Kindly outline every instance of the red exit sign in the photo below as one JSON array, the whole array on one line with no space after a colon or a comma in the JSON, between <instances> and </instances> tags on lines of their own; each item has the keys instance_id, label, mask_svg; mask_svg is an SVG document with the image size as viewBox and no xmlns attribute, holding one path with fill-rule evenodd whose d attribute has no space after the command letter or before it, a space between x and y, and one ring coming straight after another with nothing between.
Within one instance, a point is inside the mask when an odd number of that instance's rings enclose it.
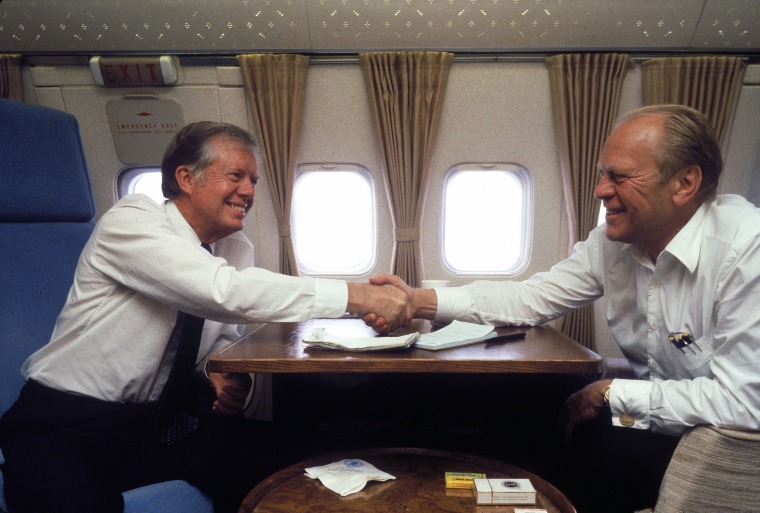
<instances>
[{"instance_id":1,"label":"red exit sign","mask_svg":"<svg viewBox=\"0 0 760 513\"><path fill-rule=\"evenodd\" d=\"M178 79L178 64L175 56L132 56L128 57L106 56L91 57L90 65L95 81L100 85L108 87L122 87L167 86L174 85Z\"/></svg>"}]
</instances>

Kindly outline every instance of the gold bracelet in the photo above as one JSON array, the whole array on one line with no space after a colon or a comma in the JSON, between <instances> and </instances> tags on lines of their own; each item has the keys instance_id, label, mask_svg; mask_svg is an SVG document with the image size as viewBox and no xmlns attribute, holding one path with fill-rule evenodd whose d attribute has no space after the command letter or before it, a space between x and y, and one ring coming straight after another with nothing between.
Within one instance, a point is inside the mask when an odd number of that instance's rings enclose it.
<instances>
[{"instance_id":1,"label":"gold bracelet","mask_svg":"<svg viewBox=\"0 0 760 513\"><path fill-rule=\"evenodd\" d=\"M609 384L604 393L603 399L605 405L609 405L610 403L610 394L611 384L610 386Z\"/></svg>"}]
</instances>

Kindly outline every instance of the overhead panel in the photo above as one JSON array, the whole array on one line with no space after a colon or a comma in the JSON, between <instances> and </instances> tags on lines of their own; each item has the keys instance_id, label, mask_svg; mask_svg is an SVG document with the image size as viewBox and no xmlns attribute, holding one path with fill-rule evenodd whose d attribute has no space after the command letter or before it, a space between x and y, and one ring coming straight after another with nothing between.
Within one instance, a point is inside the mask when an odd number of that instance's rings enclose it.
<instances>
[{"instance_id":1,"label":"overhead panel","mask_svg":"<svg viewBox=\"0 0 760 513\"><path fill-rule=\"evenodd\" d=\"M305 0L280 1L246 0L3 0L0 4L0 49L7 52L105 53L145 52L175 54L188 52L221 53L252 49L289 51L309 49L309 29L306 13Z\"/></svg>"},{"instance_id":2,"label":"overhead panel","mask_svg":"<svg viewBox=\"0 0 760 513\"><path fill-rule=\"evenodd\" d=\"M756 0L707 0L699 23L690 46L697 49L706 49L723 50L738 49L757 50L760 46L760 3Z\"/></svg>"},{"instance_id":3,"label":"overhead panel","mask_svg":"<svg viewBox=\"0 0 760 513\"><path fill-rule=\"evenodd\" d=\"M0 5L0 48L3 52L106 55L110 53L193 54L225 54L247 52L277 52L341 53L371 50L436 49L469 52L572 51L614 50L629 51L760 51L760 2L756 0L75 0L1 0Z\"/></svg>"},{"instance_id":4,"label":"overhead panel","mask_svg":"<svg viewBox=\"0 0 760 513\"><path fill-rule=\"evenodd\" d=\"M665 2L633 0L399 0L370 1L322 0L308 3L313 48L345 50L411 48L415 49L438 48L453 50L498 50L617 49L686 48L699 20L703 0L669 0Z\"/></svg>"}]
</instances>

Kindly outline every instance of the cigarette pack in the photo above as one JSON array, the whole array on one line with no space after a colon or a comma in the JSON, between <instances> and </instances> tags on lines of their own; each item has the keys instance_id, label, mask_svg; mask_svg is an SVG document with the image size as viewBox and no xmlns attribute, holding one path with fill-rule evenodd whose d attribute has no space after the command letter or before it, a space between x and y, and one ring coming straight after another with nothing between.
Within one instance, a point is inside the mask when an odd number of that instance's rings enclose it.
<instances>
[{"instance_id":1,"label":"cigarette pack","mask_svg":"<svg viewBox=\"0 0 760 513\"><path fill-rule=\"evenodd\" d=\"M507 504L511 505L522 504L536 504L536 492L529 479L498 478L484 479L475 478L474 481L476 500L476 504Z\"/></svg>"},{"instance_id":2,"label":"cigarette pack","mask_svg":"<svg viewBox=\"0 0 760 513\"><path fill-rule=\"evenodd\" d=\"M472 488L467 489L463 488L446 488L445 491L446 496L451 497L465 497L470 498L473 496L474 488L470 487Z\"/></svg>"},{"instance_id":3,"label":"cigarette pack","mask_svg":"<svg viewBox=\"0 0 760 513\"><path fill-rule=\"evenodd\" d=\"M445 472L445 484L446 488L458 488L473 489L473 480L477 478L485 479L486 475L482 473L451 472L450 472Z\"/></svg>"},{"instance_id":4,"label":"cigarette pack","mask_svg":"<svg viewBox=\"0 0 760 513\"><path fill-rule=\"evenodd\" d=\"M492 492L491 504L536 504L536 492L529 479L499 478L501 479L488 479Z\"/></svg>"}]
</instances>

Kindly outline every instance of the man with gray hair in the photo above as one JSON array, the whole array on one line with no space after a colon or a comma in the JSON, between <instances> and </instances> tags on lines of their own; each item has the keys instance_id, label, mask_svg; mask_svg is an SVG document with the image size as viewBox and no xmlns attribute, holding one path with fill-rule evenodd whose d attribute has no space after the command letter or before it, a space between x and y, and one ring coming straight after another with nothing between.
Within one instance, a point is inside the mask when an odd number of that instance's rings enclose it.
<instances>
[{"instance_id":1,"label":"man with gray hair","mask_svg":"<svg viewBox=\"0 0 760 513\"><path fill-rule=\"evenodd\" d=\"M0 420L0 447L5 458L3 470L7 503L11 513L117 513L123 510L122 492L148 484L176 479L186 480L213 497L215 511L235 513L246 493L275 466L287 447L278 444L266 426L246 421L240 415L252 385L248 374L204 374L206 358L240 336L239 324L275 321L291 321L375 312L395 327L407 307L405 295L395 287L286 276L253 267L253 246L241 231L253 203L258 174L256 143L249 133L233 125L201 121L182 128L170 144L162 161L163 191L168 200L160 204L141 193L125 197L103 215L81 255L72 286L49 343L29 357L21 369L27 381L17 401ZM201 410L196 406L198 394L185 395L194 379L209 399Z\"/></svg>"},{"instance_id":2,"label":"man with gray hair","mask_svg":"<svg viewBox=\"0 0 760 513\"><path fill-rule=\"evenodd\" d=\"M594 193L606 209L605 224L592 231L587 240L577 244L571 256L546 271L521 282L478 281L462 287L427 290L410 288L396 277L384 275L373 278L375 284L394 284L406 292L414 316L446 323L454 319L497 325L532 325L546 322L605 297L608 328L633 369L636 379L602 379L589 384L568 398L560 420L565 439L570 443L570 464L549 466L543 471L568 494L580 513L627 511L654 506L662 477L680 435L689 427L703 424L755 431L760 430L760 290L760 210L740 196L716 195L722 164L719 145L707 119L694 109L673 104L640 108L623 117L609 134L598 161L599 180ZM370 314L364 320L381 331L387 327ZM566 475L552 476L552 470L567 469Z\"/></svg>"}]
</instances>

